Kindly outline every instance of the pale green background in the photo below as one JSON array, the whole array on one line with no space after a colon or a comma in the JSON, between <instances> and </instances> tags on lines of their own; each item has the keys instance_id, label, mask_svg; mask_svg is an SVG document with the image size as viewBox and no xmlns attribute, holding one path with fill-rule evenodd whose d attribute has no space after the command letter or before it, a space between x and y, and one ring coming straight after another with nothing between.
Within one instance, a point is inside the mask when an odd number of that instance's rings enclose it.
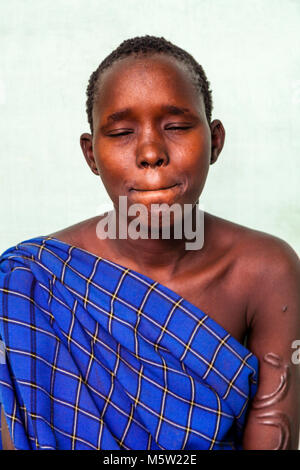
<instances>
[{"instance_id":1,"label":"pale green background","mask_svg":"<svg viewBox=\"0 0 300 470\"><path fill-rule=\"evenodd\" d=\"M49 233L101 212L101 204L109 201L101 182L88 169L78 144L81 132L89 131L85 111L85 92L89 76L107 54L127 38L147 34L162 36L190 52L204 67L212 86L214 102L213 117L221 119L227 132L225 145L219 160L211 169L202 200L205 210L231 220L275 235L286 240L300 254L299 170L300 166L300 70L299 53L300 1L278 0L211 0L109 0L1 0L0 15L0 115L1 193L0 212L1 220L0 251L24 239Z\"/></svg>"}]
</instances>

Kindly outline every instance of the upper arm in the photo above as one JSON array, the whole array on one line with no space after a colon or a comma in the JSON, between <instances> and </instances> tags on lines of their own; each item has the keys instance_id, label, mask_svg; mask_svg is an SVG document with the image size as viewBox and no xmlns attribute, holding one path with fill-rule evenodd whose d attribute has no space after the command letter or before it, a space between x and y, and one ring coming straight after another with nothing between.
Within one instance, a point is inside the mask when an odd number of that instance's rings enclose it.
<instances>
[{"instance_id":1,"label":"upper arm","mask_svg":"<svg viewBox=\"0 0 300 470\"><path fill-rule=\"evenodd\" d=\"M292 248L280 239L271 243L257 262L257 275L250 301L251 319L248 335L248 347L259 360L258 390L250 406L244 432L243 449L298 449L300 401L300 366L293 358L293 342L300 339L300 260Z\"/></svg>"},{"instance_id":2,"label":"upper arm","mask_svg":"<svg viewBox=\"0 0 300 470\"><path fill-rule=\"evenodd\" d=\"M14 446L11 439L8 428L4 412L3 408L4 407L0 405L1 411L1 432L2 446L3 450L14 450Z\"/></svg>"}]
</instances>

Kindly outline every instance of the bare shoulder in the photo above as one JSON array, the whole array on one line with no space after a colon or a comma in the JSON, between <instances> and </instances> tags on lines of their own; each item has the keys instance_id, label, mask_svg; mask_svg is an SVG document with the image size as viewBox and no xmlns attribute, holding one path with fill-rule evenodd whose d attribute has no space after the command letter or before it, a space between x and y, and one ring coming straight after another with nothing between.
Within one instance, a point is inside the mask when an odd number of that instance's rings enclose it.
<instances>
[{"instance_id":1,"label":"bare shoulder","mask_svg":"<svg viewBox=\"0 0 300 470\"><path fill-rule=\"evenodd\" d=\"M99 220L104 215L100 215L84 220L72 225L57 231L48 235L58 239L62 241L81 248L88 248L91 239L95 238L96 229L96 225Z\"/></svg>"},{"instance_id":2,"label":"bare shoulder","mask_svg":"<svg viewBox=\"0 0 300 470\"><path fill-rule=\"evenodd\" d=\"M284 240L274 235L254 229L208 214L208 216L213 222L213 229L219 239L221 238L237 261L244 273L250 275L265 275L270 272L277 273L293 270L297 272L300 268L300 260L298 255L294 249Z\"/></svg>"},{"instance_id":3,"label":"bare shoulder","mask_svg":"<svg viewBox=\"0 0 300 470\"><path fill-rule=\"evenodd\" d=\"M300 259L295 250L284 240L271 234L257 230L214 216L208 215L208 219L213 227L211 231L216 239L216 243L225 245L220 249L215 250L221 253L225 253L233 267L230 281L237 293L242 291L242 295L248 297L248 324L256 311L266 312L266 302L280 305L280 308L285 308L285 304L293 302L295 306L294 311L297 316L297 304L300 291Z\"/></svg>"},{"instance_id":4,"label":"bare shoulder","mask_svg":"<svg viewBox=\"0 0 300 470\"><path fill-rule=\"evenodd\" d=\"M256 287L260 281L270 285L276 282L286 282L293 279L300 281L300 260L298 255L291 245L281 238L271 234L257 230L249 229L244 229L241 239L240 249L242 252L246 271L253 275L256 281Z\"/></svg>"}]
</instances>

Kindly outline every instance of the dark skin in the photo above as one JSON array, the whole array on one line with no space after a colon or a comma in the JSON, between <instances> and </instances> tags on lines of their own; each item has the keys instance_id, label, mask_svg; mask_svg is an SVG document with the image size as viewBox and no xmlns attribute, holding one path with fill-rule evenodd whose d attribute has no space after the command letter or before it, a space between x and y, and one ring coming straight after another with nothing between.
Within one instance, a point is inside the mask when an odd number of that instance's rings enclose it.
<instances>
[{"instance_id":1,"label":"dark skin","mask_svg":"<svg viewBox=\"0 0 300 470\"><path fill-rule=\"evenodd\" d=\"M52 234L56 238L142 273L168 287L198 307L226 329L238 341L243 343L247 335L247 348L260 359L257 398L250 406L244 432L243 449L298 449L300 393L299 366L291 362L293 340L300 339L300 269L298 256L286 242L268 234L247 228L205 212L204 225L204 245L202 249L190 251L185 249L184 240L148 239L112 239L100 240L96 235L96 225L103 215L97 216ZM100 92L93 110L94 128L93 135L83 133L80 142L84 156L92 172L100 177L118 213L118 195L128 196L128 204L139 201L149 207L152 202L195 204L200 199L210 165L216 162L223 147L226 132L219 119L208 123L202 98L196 90L189 71L174 59L163 54L137 58L129 57L114 64L102 74ZM167 104L190 110L181 114L166 108ZM107 116L127 108L127 114L109 120ZM281 391L276 390L283 375ZM174 188L157 190L175 184ZM153 191L140 191L147 188Z\"/></svg>"}]
</instances>

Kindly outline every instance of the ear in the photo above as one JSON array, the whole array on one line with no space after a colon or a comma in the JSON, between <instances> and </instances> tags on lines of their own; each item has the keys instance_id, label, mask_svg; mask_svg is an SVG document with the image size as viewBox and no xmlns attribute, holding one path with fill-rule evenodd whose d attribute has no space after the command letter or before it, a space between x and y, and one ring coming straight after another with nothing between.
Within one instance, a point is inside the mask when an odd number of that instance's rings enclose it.
<instances>
[{"instance_id":1,"label":"ear","mask_svg":"<svg viewBox=\"0 0 300 470\"><path fill-rule=\"evenodd\" d=\"M82 149L85 158L89 166L94 174L99 175L99 171L98 171L94 157L93 150L92 139L92 135L88 133L83 133L80 137L80 145Z\"/></svg>"},{"instance_id":2,"label":"ear","mask_svg":"<svg viewBox=\"0 0 300 470\"><path fill-rule=\"evenodd\" d=\"M216 162L221 151L223 147L225 139L225 130L221 122L221 121L216 119L212 121L210 125L211 133L211 159L210 164L212 164Z\"/></svg>"}]
</instances>

